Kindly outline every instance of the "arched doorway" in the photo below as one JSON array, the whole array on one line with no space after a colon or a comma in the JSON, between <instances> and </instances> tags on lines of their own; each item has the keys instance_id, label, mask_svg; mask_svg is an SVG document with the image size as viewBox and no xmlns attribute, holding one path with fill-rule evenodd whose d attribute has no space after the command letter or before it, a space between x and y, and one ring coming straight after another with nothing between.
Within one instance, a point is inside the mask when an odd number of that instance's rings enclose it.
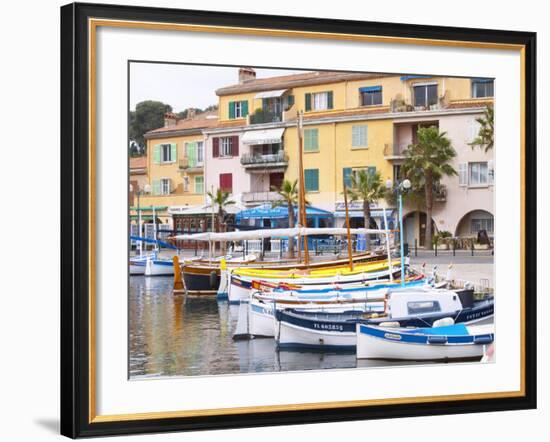
<instances>
[{"instance_id":1,"label":"arched doorway","mask_svg":"<svg viewBox=\"0 0 550 442\"><path fill-rule=\"evenodd\" d=\"M403 219L403 231L404 243L408 243L410 247L414 246L416 240L419 247L426 247L426 224L427 216L425 212L415 211L407 214ZM432 234L436 233L436 225L432 217Z\"/></svg>"},{"instance_id":2,"label":"arched doorway","mask_svg":"<svg viewBox=\"0 0 550 442\"><path fill-rule=\"evenodd\" d=\"M487 231L488 235L492 237L494 233L494 216L486 210L479 209L468 212L464 215L459 222L456 229L455 234L456 237L476 237L479 231L483 230Z\"/></svg>"}]
</instances>

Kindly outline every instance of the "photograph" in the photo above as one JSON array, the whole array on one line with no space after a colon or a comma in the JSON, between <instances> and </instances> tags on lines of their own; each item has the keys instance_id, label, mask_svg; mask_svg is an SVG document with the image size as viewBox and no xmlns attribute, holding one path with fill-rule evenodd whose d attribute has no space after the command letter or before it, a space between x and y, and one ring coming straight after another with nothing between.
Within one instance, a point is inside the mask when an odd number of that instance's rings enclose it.
<instances>
[{"instance_id":1,"label":"photograph","mask_svg":"<svg viewBox=\"0 0 550 442\"><path fill-rule=\"evenodd\" d=\"M409 367L437 364L492 364L497 358L495 307L495 157L494 128L497 78L380 72L360 72L277 67L203 64L128 59L128 225L112 228L128 230L128 380L345 369L366 370L401 366L405 377Z\"/></svg>"}]
</instances>

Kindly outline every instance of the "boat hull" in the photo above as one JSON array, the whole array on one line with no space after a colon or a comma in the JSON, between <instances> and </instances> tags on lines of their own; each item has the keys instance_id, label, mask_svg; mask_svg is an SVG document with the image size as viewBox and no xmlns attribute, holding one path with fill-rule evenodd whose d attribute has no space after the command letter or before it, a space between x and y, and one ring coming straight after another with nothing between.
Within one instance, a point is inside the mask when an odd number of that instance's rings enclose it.
<instances>
[{"instance_id":1,"label":"boat hull","mask_svg":"<svg viewBox=\"0 0 550 442\"><path fill-rule=\"evenodd\" d=\"M355 330L347 331L342 330L320 329L315 330L301 327L298 325L285 321L278 321L276 335L277 342L279 349L308 349L332 351L355 351L356 347L356 334Z\"/></svg>"},{"instance_id":2,"label":"boat hull","mask_svg":"<svg viewBox=\"0 0 550 442\"><path fill-rule=\"evenodd\" d=\"M357 359L366 359L402 360L421 361L434 361L456 359L471 359L479 360L483 356L484 346L492 342L492 334L485 334L486 339L480 339L476 341L477 336L449 336L444 344L431 342L429 336L402 333L402 329L393 330L389 328L374 327L361 324L357 324Z\"/></svg>"},{"instance_id":3,"label":"boat hull","mask_svg":"<svg viewBox=\"0 0 550 442\"><path fill-rule=\"evenodd\" d=\"M156 259L154 260L148 260L145 267L145 276L174 276L174 271L173 262L170 260L160 260Z\"/></svg>"}]
</instances>

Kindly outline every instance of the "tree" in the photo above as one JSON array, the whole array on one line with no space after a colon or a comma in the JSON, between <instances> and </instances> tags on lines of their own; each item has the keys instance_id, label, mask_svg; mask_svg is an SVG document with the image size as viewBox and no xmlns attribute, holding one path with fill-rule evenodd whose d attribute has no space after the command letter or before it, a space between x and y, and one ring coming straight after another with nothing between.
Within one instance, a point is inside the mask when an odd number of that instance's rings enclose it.
<instances>
[{"instance_id":1,"label":"tree","mask_svg":"<svg viewBox=\"0 0 550 442\"><path fill-rule=\"evenodd\" d=\"M274 185L270 188L282 198L273 203L273 207L277 207L282 205L286 205L288 210L288 220L289 228L295 227L295 221L294 206L298 204L298 197L297 180L292 181L284 180L279 188ZM294 242L293 238L289 238L288 249L288 254L290 258L294 258Z\"/></svg>"},{"instance_id":2,"label":"tree","mask_svg":"<svg viewBox=\"0 0 550 442\"><path fill-rule=\"evenodd\" d=\"M451 142L446 136L445 132L440 133L438 127L432 126L430 127L420 127L417 133L418 143L409 145L404 151L405 157L405 161L402 167L404 174L408 178L417 186L423 186L424 190L425 205L427 222L426 223L426 248L432 249L432 218L434 187L443 176L450 176L457 175L456 170L452 167L450 163L456 154Z\"/></svg>"},{"instance_id":3,"label":"tree","mask_svg":"<svg viewBox=\"0 0 550 442\"><path fill-rule=\"evenodd\" d=\"M483 116L475 119L480 124L480 128L477 136L469 145L473 148L478 147L485 150L485 153L494 148L494 109L492 106L488 106L485 111Z\"/></svg>"},{"instance_id":4,"label":"tree","mask_svg":"<svg viewBox=\"0 0 550 442\"><path fill-rule=\"evenodd\" d=\"M361 170L354 174L350 175L351 185L349 192L351 201L362 200L363 204L364 225L367 230L370 226L371 213L370 208L370 204L375 202L385 197L386 193L385 185L382 181L380 173L378 171L374 172L369 172L365 170ZM368 251L370 248L370 242L368 239L369 235L367 235L366 248Z\"/></svg>"},{"instance_id":5,"label":"tree","mask_svg":"<svg viewBox=\"0 0 550 442\"><path fill-rule=\"evenodd\" d=\"M130 111L129 134L129 138L135 141L140 146L142 150L145 148L145 143L144 134L151 130L159 128L164 126L164 116L166 112L172 112L172 108L170 105L157 101L147 100L137 104L135 111Z\"/></svg>"},{"instance_id":6,"label":"tree","mask_svg":"<svg viewBox=\"0 0 550 442\"><path fill-rule=\"evenodd\" d=\"M225 210L227 206L235 204L235 201L230 199L230 193L218 188L215 193L207 192L212 204L218 206L217 215L218 223L218 227L217 232L221 231L221 225L225 222L226 212ZM222 242L222 254L225 254L225 242Z\"/></svg>"}]
</instances>

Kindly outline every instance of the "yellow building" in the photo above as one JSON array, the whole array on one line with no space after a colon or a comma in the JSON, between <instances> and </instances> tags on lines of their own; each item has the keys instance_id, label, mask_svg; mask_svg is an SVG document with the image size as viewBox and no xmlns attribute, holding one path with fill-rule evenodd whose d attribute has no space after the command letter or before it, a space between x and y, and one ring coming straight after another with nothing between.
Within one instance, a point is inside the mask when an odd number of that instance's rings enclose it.
<instances>
[{"instance_id":1,"label":"yellow building","mask_svg":"<svg viewBox=\"0 0 550 442\"><path fill-rule=\"evenodd\" d=\"M240 68L237 84L218 89L220 122L217 127L206 130L208 167L206 177L207 188L218 187L221 182L230 182L232 192L242 195L245 203L256 204L273 201L277 196L271 191L272 183L280 182L283 172L285 179L294 180L298 178L298 152L297 119L298 112L303 112L304 136L303 161L307 198L313 205L335 213L341 219L344 181L349 184L351 175L359 170L378 171L383 179L398 180L400 164L404 161L403 150L414 140L419 126L437 123L441 118L461 113L479 114L485 106L492 103L493 83L491 79L452 78L418 75L399 75L329 72L311 72L268 78L256 78L252 68ZM228 158L219 154L209 156L209 140L213 137L217 138L216 145L226 139L237 145L242 167L235 167L235 160L232 164L231 173L227 173ZM381 208L386 202L379 201Z\"/></svg>"}]
</instances>

